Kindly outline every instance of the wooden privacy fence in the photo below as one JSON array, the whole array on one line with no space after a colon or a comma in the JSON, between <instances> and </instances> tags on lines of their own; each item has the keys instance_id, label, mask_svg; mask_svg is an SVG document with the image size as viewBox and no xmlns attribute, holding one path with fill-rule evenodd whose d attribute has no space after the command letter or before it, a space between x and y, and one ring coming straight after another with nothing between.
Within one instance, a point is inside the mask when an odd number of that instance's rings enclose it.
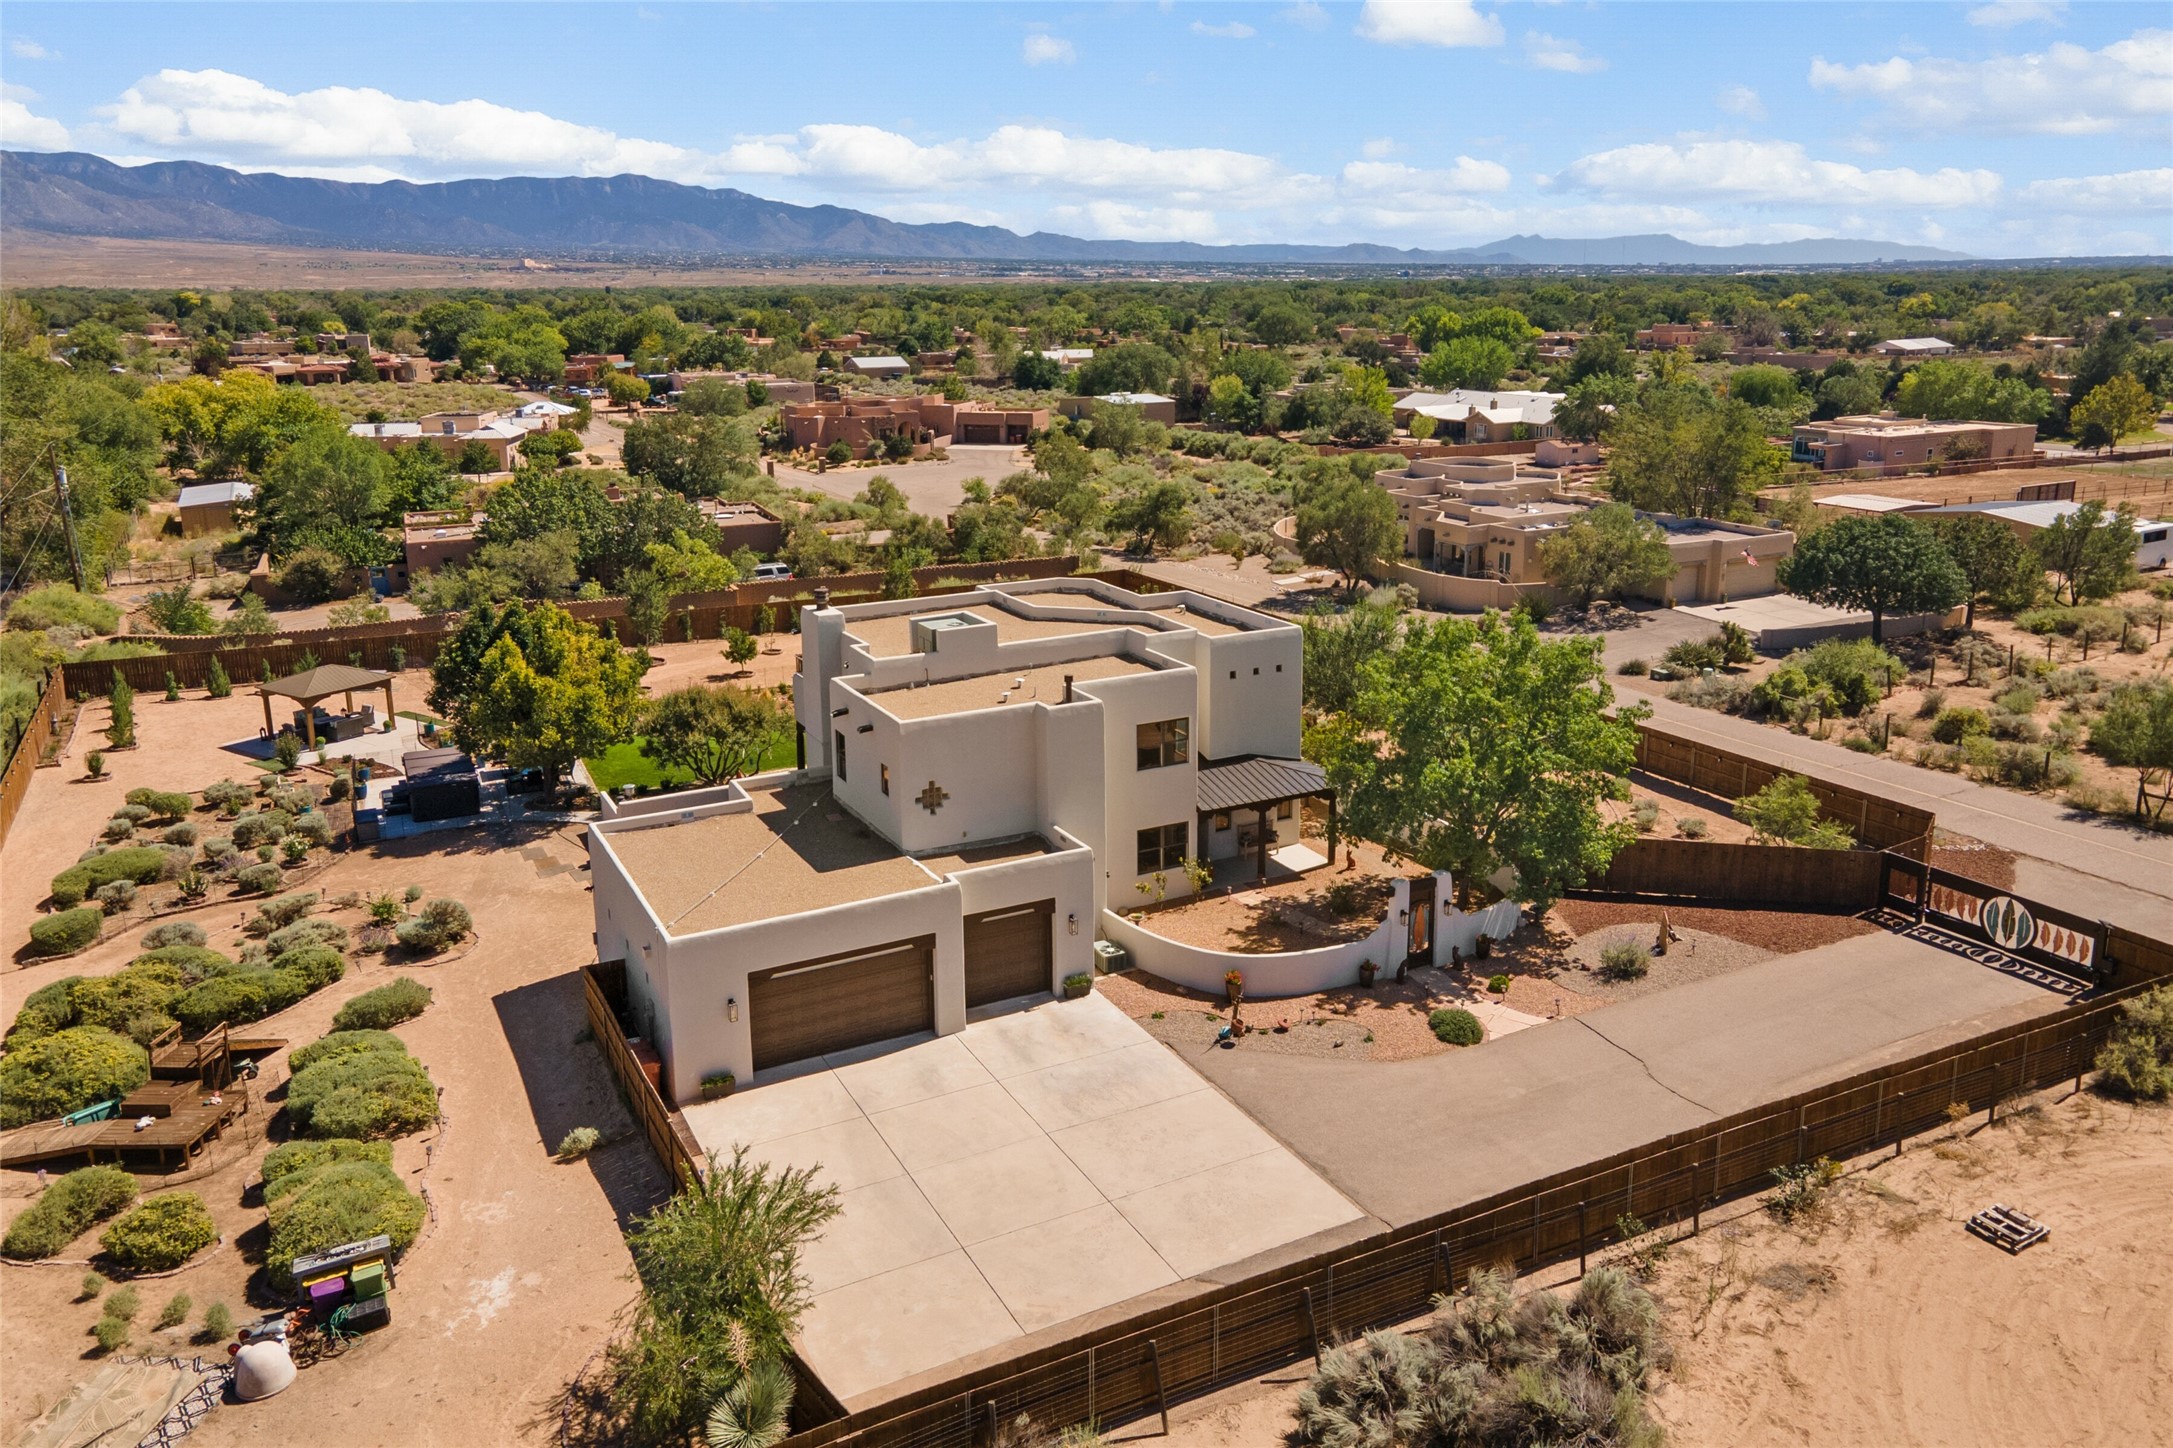
<instances>
[{"instance_id":1,"label":"wooden privacy fence","mask_svg":"<svg viewBox=\"0 0 2173 1448\"><path fill-rule=\"evenodd\" d=\"M369 624L286 631L237 643L224 636L133 636L126 641L146 644L162 652L134 659L73 662L64 666L67 692L104 694L117 670L136 689L162 689L169 671L182 687L203 687L213 657L236 685L257 679L267 666L275 676L298 671L310 657L323 664L352 664L382 670L431 664L444 638L459 627L459 614ZM674 597L664 622L664 642L719 637L727 624L754 633L761 608L771 608L771 632L787 629L800 604L812 602L815 587L828 588L834 606L880 598L884 574L858 573L803 580L741 584L725 589ZM1069 577L1077 570L1078 558L1068 556L931 567L915 572L922 594L935 596L968 590L987 582ZM627 599L610 598L562 602L568 613L629 641ZM1142 592L1162 591L1169 586L1125 570L1114 570L1097 575Z\"/></svg>"},{"instance_id":2,"label":"wooden privacy fence","mask_svg":"<svg viewBox=\"0 0 2173 1448\"><path fill-rule=\"evenodd\" d=\"M624 962L614 961L584 966L581 971L588 1024L609 1067L653 1151L671 1173L677 1190L690 1185L699 1178L702 1153L682 1119L671 1109L632 1054L620 1015L624 1000Z\"/></svg>"},{"instance_id":3,"label":"wooden privacy fence","mask_svg":"<svg viewBox=\"0 0 2173 1448\"><path fill-rule=\"evenodd\" d=\"M1998 1103L2089 1071L2130 990L2048 1020L2012 1024L1963 1043L1728 1117L1173 1306L1157 1309L1015 1360L810 1429L787 1440L795 1448L989 1448L998 1430L1026 1414L1044 1431L1077 1422L1112 1424L1167 1410L1169 1404L1317 1355L1324 1346L1425 1313L1436 1295L1466 1285L1473 1270L1499 1265L1522 1271L1586 1256L1621 1241L1617 1219L1634 1218L1650 1228L1699 1225L1703 1209L1773 1186L1775 1169L1879 1150L1953 1121L1952 1108L1996 1111Z\"/></svg>"},{"instance_id":4,"label":"wooden privacy fence","mask_svg":"<svg viewBox=\"0 0 2173 1448\"><path fill-rule=\"evenodd\" d=\"M1879 850L1892 850L1918 860L1925 859L1935 818L1932 811L1904 805L1845 785L1669 733L1648 722L1641 722L1636 765L1640 770L1733 800L1754 793L1783 775L1802 774L1819 800L1822 817L1846 825L1862 845Z\"/></svg>"},{"instance_id":5,"label":"wooden privacy fence","mask_svg":"<svg viewBox=\"0 0 2173 1448\"><path fill-rule=\"evenodd\" d=\"M1853 912L1873 908L1880 902L1883 853L1869 850L1817 850L1796 846L1774 846L1640 837L1618 853L1603 876L1575 894L1640 895L1693 899L1701 903L1753 903L1779 907Z\"/></svg>"},{"instance_id":6,"label":"wooden privacy fence","mask_svg":"<svg viewBox=\"0 0 2173 1448\"><path fill-rule=\"evenodd\" d=\"M46 750L58 736L58 720L66 710L67 700L63 672L57 668L47 672L43 689L7 761L4 777L0 777L0 845L4 843L12 823L30 787L33 773L42 760Z\"/></svg>"}]
</instances>

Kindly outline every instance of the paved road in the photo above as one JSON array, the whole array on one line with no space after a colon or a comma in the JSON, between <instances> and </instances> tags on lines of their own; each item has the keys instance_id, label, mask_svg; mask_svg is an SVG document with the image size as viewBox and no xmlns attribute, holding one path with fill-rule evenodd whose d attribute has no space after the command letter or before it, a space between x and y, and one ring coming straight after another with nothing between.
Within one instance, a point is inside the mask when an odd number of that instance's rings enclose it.
<instances>
[{"instance_id":1,"label":"paved road","mask_svg":"<svg viewBox=\"0 0 2173 1448\"><path fill-rule=\"evenodd\" d=\"M1520 1032L1477 1048L1397 1064L1353 1063L1217 1050L1185 1053L1185 1059L1367 1212L1398 1226L1797 1091L1976 1035L2006 1021L2061 1010L2065 997L1916 940L1882 931Z\"/></svg>"}]
</instances>

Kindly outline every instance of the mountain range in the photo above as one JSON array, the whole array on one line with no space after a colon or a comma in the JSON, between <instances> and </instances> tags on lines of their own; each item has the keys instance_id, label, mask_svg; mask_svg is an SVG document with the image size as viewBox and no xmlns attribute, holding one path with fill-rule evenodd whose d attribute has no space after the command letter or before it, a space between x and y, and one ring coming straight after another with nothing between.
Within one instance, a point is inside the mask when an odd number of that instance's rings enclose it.
<instances>
[{"instance_id":1,"label":"mountain range","mask_svg":"<svg viewBox=\"0 0 2173 1448\"><path fill-rule=\"evenodd\" d=\"M702 188L642 176L475 179L436 183L332 181L179 161L123 166L89 154L0 151L0 184L8 227L69 235L431 252L604 253L689 257L718 255L1003 262L1378 265L1785 266L1969 260L1965 253L1875 240L1825 239L1727 246L1700 245L1662 234L1583 239L1513 236L1482 246L1441 250L1400 249L1378 245L1205 244L1091 239L962 223L906 224L844 207L785 204L731 189Z\"/></svg>"}]
</instances>

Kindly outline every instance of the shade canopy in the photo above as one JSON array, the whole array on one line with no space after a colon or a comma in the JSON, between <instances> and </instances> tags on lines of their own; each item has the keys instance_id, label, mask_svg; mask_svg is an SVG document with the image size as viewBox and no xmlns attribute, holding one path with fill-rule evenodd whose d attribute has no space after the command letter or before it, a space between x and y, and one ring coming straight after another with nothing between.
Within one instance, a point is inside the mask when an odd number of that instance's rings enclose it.
<instances>
[{"instance_id":1,"label":"shade canopy","mask_svg":"<svg viewBox=\"0 0 2173 1448\"><path fill-rule=\"evenodd\" d=\"M392 681L392 674L346 665L333 664L321 666L257 686L259 693L293 698L307 704L337 694L348 693L358 689L379 687Z\"/></svg>"},{"instance_id":2,"label":"shade canopy","mask_svg":"<svg viewBox=\"0 0 2173 1448\"><path fill-rule=\"evenodd\" d=\"M1225 812L1233 809L1278 804L1286 800L1333 793L1322 768L1306 760L1257 757L1221 764L1202 763L1197 772L1197 808L1203 812Z\"/></svg>"}]
</instances>

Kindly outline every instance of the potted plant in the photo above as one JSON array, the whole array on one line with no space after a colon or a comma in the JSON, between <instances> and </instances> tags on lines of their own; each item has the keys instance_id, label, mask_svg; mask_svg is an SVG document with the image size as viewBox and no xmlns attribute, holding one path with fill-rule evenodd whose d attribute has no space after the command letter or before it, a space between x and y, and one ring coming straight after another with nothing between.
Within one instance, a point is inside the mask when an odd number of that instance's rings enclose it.
<instances>
[{"instance_id":1,"label":"potted plant","mask_svg":"<svg viewBox=\"0 0 2173 1448\"><path fill-rule=\"evenodd\" d=\"M1063 993L1065 999L1077 999L1088 995L1092 988L1092 977L1085 973L1075 973L1063 978Z\"/></svg>"},{"instance_id":2,"label":"potted plant","mask_svg":"<svg viewBox=\"0 0 2173 1448\"><path fill-rule=\"evenodd\" d=\"M728 1071L706 1073L701 1079L699 1088L702 1099L706 1101L720 1099L731 1094L735 1088L736 1082L733 1072Z\"/></svg>"},{"instance_id":3,"label":"potted plant","mask_svg":"<svg viewBox=\"0 0 2173 1448\"><path fill-rule=\"evenodd\" d=\"M1229 1004L1234 1008L1242 1002L1244 987L1244 980L1241 970L1234 968L1225 973L1224 984Z\"/></svg>"},{"instance_id":4,"label":"potted plant","mask_svg":"<svg viewBox=\"0 0 2173 1448\"><path fill-rule=\"evenodd\" d=\"M1378 964L1370 958L1362 961L1359 970L1359 983L1362 988L1371 989L1375 982L1378 972Z\"/></svg>"}]
</instances>

